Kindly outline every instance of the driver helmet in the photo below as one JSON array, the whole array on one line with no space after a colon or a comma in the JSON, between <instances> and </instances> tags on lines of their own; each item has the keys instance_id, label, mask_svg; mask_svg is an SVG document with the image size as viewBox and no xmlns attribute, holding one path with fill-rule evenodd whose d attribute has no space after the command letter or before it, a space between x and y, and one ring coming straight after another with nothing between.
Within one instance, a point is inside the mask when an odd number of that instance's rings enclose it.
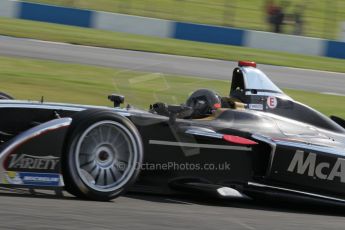
<instances>
[{"instance_id":1,"label":"driver helmet","mask_svg":"<svg viewBox=\"0 0 345 230\"><path fill-rule=\"evenodd\" d=\"M187 100L186 105L193 108L193 117L202 117L210 115L217 109L222 107L222 103L221 98L217 93L211 90L207 89L199 89L192 93Z\"/></svg>"}]
</instances>

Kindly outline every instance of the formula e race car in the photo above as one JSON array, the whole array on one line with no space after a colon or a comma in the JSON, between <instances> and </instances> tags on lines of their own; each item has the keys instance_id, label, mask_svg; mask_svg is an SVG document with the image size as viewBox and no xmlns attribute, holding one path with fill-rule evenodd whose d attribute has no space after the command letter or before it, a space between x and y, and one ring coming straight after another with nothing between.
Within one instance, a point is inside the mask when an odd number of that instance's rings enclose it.
<instances>
[{"instance_id":1,"label":"formula e race car","mask_svg":"<svg viewBox=\"0 0 345 230\"><path fill-rule=\"evenodd\" d=\"M341 202L345 202L345 121L337 117L329 118L307 106L295 101L284 93L262 72L256 68L255 62L240 62L233 72L231 87L229 96L223 97L209 89L200 89L191 94L185 103L180 105L170 105L160 102L152 104L148 111L140 110L128 106L124 109L119 107L124 101L124 96L112 94L108 97L116 108L14 100L9 95L1 94L0 107L0 168L1 186L20 187L35 189L65 189L77 197L95 200L110 200L129 190L169 194L181 193L198 194L228 198L249 199L261 194L270 192L285 195Z\"/></svg>"}]
</instances>

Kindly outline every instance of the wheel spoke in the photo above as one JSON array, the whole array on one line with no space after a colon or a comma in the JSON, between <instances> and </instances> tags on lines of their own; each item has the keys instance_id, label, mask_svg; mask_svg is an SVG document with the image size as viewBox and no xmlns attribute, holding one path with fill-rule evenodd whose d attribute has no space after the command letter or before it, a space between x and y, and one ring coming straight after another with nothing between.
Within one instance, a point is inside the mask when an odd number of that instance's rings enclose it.
<instances>
[{"instance_id":1,"label":"wheel spoke","mask_svg":"<svg viewBox=\"0 0 345 230\"><path fill-rule=\"evenodd\" d=\"M104 141L103 130L104 130L103 126L99 126L101 127L98 127L98 135L100 142L103 142Z\"/></svg>"},{"instance_id":2,"label":"wheel spoke","mask_svg":"<svg viewBox=\"0 0 345 230\"><path fill-rule=\"evenodd\" d=\"M110 168L109 170L111 175L113 179L113 181L117 181L117 177L116 177L114 172L113 169L114 168Z\"/></svg>"},{"instance_id":3,"label":"wheel spoke","mask_svg":"<svg viewBox=\"0 0 345 230\"><path fill-rule=\"evenodd\" d=\"M87 139L91 140L94 144L95 146L98 142L98 141L96 137L95 136L94 134L93 136L93 131L88 135L86 136L85 141ZM87 141L86 143L88 143Z\"/></svg>"},{"instance_id":4,"label":"wheel spoke","mask_svg":"<svg viewBox=\"0 0 345 230\"><path fill-rule=\"evenodd\" d=\"M81 168L85 168L84 167L89 165L95 162L93 161L95 160L91 160L89 161L84 163L80 165Z\"/></svg>"},{"instance_id":5,"label":"wheel spoke","mask_svg":"<svg viewBox=\"0 0 345 230\"><path fill-rule=\"evenodd\" d=\"M96 164L91 168L92 169L88 172L94 177L92 178L95 178L97 174L95 176L95 172L97 172L97 168L98 168Z\"/></svg>"},{"instance_id":6,"label":"wheel spoke","mask_svg":"<svg viewBox=\"0 0 345 230\"><path fill-rule=\"evenodd\" d=\"M104 171L100 168L99 167L95 178L95 180L96 184L100 184L98 182L101 177L102 179L101 174L101 173Z\"/></svg>"},{"instance_id":7,"label":"wheel spoke","mask_svg":"<svg viewBox=\"0 0 345 230\"><path fill-rule=\"evenodd\" d=\"M123 174L115 167L112 168L116 178L118 179L116 180L120 180L120 178L121 178Z\"/></svg>"},{"instance_id":8,"label":"wheel spoke","mask_svg":"<svg viewBox=\"0 0 345 230\"><path fill-rule=\"evenodd\" d=\"M115 147L117 148L122 145L123 145L123 142L119 141L120 135L121 134L116 134L118 135L114 138L113 139L111 142L112 147L113 146L117 146Z\"/></svg>"},{"instance_id":9,"label":"wheel spoke","mask_svg":"<svg viewBox=\"0 0 345 230\"><path fill-rule=\"evenodd\" d=\"M112 128L108 126L107 125L107 130L106 139L104 139L108 142L112 141L111 140L112 134Z\"/></svg>"},{"instance_id":10,"label":"wheel spoke","mask_svg":"<svg viewBox=\"0 0 345 230\"><path fill-rule=\"evenodd\" d=\"M93 153L96 146L96 144L95 143L91 141L92 142L87 142L82 146L81 151L81 155L84 154L91 154Z\"/></svg>"},{"instance_id":11,"label":"wheel spoke","mask_svg":"<svg viewBox=\"0 0 345 230\"><path fill-rule=\"evenodd\" d=\"M102 184L106 186L107 184L107 171L109 170L104 170L103 177L104 175L104 179L103 181L104 183Z\"/></svg>"}]
</instances>

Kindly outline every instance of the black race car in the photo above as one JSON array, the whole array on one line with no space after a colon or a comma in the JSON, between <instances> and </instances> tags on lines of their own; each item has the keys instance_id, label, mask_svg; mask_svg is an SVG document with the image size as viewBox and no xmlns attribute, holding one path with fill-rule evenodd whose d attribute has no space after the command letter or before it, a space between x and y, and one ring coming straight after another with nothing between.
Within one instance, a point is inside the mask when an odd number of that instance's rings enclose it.
<instances>
[{"instance_id":1,"label":"black race car","mask_svg":"<svg viewBox=\"0 0 345 230\"><path fill-rule=\"evenodd\" d=\"M169 105L159 102L150 106L149 111L138 110L129 106L123 110L120 105L124 100L124 96L110 94L109 98L114 104L114 108L26 101L15 100L6 94L1 94L0 109L0 162L1 186L47 189L66 190L78 197L96 200L111 200L129 189L163 194L180 193L201 194L218 197L248 199L264 193L272 192L292 196L301 196L341 202L345 201L345 121L337 117L329 118L307 106L295 101L285 94L252 62L239 62L239 66L234 69L230 93L229 97L222 97L209 89L195 90L183 105Z\"/></svg>"}]
</instances>

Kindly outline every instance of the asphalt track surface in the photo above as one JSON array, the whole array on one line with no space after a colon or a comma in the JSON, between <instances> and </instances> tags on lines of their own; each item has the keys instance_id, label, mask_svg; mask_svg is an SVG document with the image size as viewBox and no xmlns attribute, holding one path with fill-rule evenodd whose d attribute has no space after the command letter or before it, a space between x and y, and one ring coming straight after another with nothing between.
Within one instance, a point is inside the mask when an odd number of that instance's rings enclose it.
<instances>
[{"instance_id":1,"label":"asphalt track surface","mask_svg":"<svg viewBox=\"0 0 345 230\"><path fill-rule=\"evenodd\" d=\"M39 194L31 195L22 192L12 193L4 192L0 193L0 229L33 229L37 230L56 229L130 229L167 230L180 229L201 230L205 229L248 230L272 230L276 229L285 230L295 229L304 230L345 229L345 208L330 206L325 207L312 204L294 203L287 201L274 200L258 202L246 202L232 201L210 200L182 197L155 196L131 193L109 202L98 202L79 200L71 196L59 197Z\"/></svg>"},{"instance_id":2,"label":"asphalt track surface","mask_svg":"<svg viewBox=\"0 0 345 230\"><path fill-rule=\"evenodd\" d=\"M235 62L189 57L133 51L81 46L62 43L46 42L29 39L13 38L5 36L0 36L0 55L36 58L41 59L100 66L131 69L132 70L172 74L192 76L217 79L230 80L234 68L238 64ZM319 92L334 93L345 95L345 73L340 73L291 68L278 66L264 65L259 65L259 68L263 70L279 87Z\"/></svg>"},{"instance_id":3,"label":"asphalt track surface","mask_svg":"<svg viewBox=\"0 0 345 230\"><path fill-rule=\"evenodd\" d=\"M42 191L33 195L29 194L26 190L11 190L5 189L0 191L0 229L147 229L151 230L180 229L247 229L251 230L256 229L268 230L273 229L301 229L305 230L330 229L345 229L345 207L332 205L328 206L271 198L267 200L246 202L175 196L157 196L130 193L110 202L96 202L79 200L65 193L64 197L54 195L50 192ZM232 70L236 63L230 62L156 54L108 49L95 48L4 37L0 37L0 55L5 55L36 58L102 66L127 68L135 70L178 74L221 79L229 79ZM343 87L345 83L345 74L325 72L261 65L260 67L281 87L345 94Z\"/></svg>"}]
</instances>

